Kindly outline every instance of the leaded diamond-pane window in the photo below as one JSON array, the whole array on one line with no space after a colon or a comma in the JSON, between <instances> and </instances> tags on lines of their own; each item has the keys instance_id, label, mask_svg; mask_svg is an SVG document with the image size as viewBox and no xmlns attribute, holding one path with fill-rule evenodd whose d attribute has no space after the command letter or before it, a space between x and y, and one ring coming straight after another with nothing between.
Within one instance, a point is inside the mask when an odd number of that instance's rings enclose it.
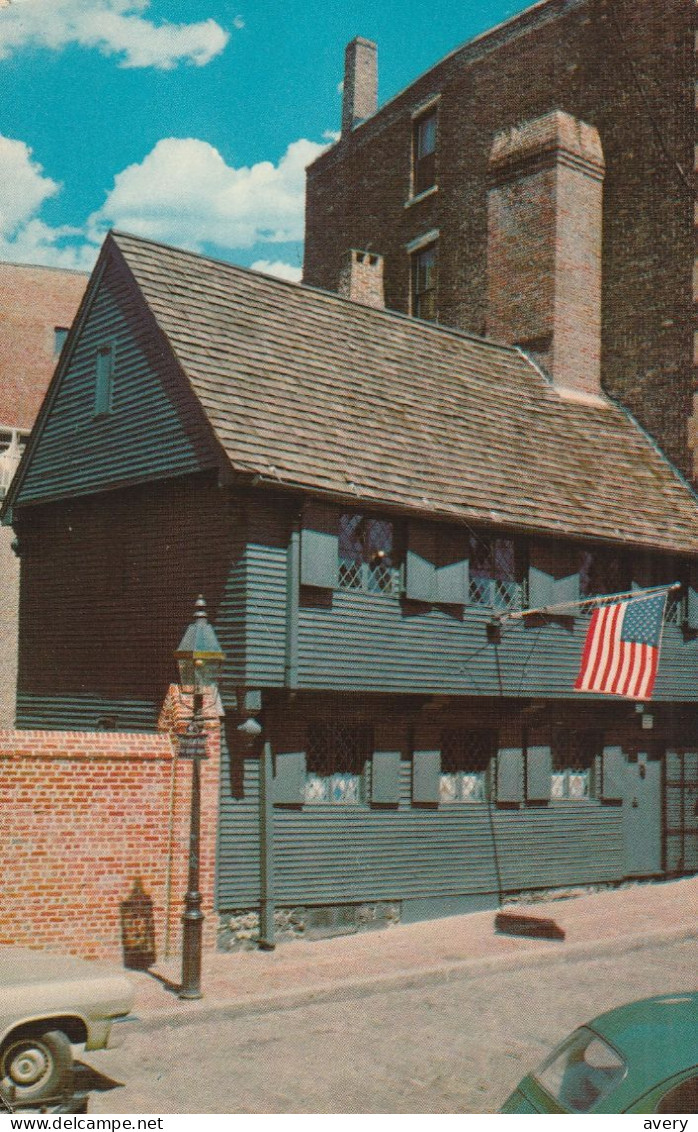
<instances>
[{"instance_id":1,"label":"leaded diamond-pane window","mask_svg":"<svg viewBox=\"0 0 698 1132\"><path fill-rule=\"evenodd\" d=\"M604 744L603 733L596 730L561 729L554 730L552 755L553 765L551 784L551 798L576 800L591 797L591 773L596 757L601 756Z\"/></svg>"},{"instance_id":2,"label":"leaded diamond-pane window","mask_svg":"<svg viewBox=\"0 0 698 1132\"><path fill-rule=\"evenodd\" d=\"M498 609L522 609L524 602L524 589L517 560L516 544L512 538L471 534L470 539L470 602Z\"/></svg>"},{"instance_id":3,"label":"leaded diamond-pane window","mask_svg":"<svg viewBox=\"0 0 698 1132\"><path fill-rule=\"evenodd\" d=\"M303 799L306 803L347 804L360 803L363 799L364 766L372 748L370 727L363 725L350 725L337 721L323 721L309 725L306 759L306 780Z\"/></svg>"},{"instance_id":4,"label":"leaded diamond-pane window","mask_svg":"<svg viewBox=\"0 0 698 1132\"><path fill-rule=\"evenodd\" d=\"M457 729L445 729L442 733L440 795L440 802L480 802L486 800L486 776L490 761L496 755L497 743L496 732L485 730L472 731Z\"/></svg>"},{"instance_id":5,"label":"leaded diamond-pane window","mask_svg":"<svg viewBox=\"0 0 698 1132\"><path fill-rule=\"evenodd\" d=\"M357 590L370 593L397 594L399 590L400 572L395 563L394 536L393 522L356 513L341 514L339 528L339 584L341 588Z\"/></svg>"},{"instance_id":6,"label":"leaded diamond-pane window","mask_svg":"<svg viewBox=\"0 0 698 1132\"><path fill-rule=\"evenodd\" d=\"M604 548L596 548L592 550L582 550L580 554L580 593L581 597L626 592L630 590L632 580L628 560L622 553Z\"/></svg>"}]
</instances>

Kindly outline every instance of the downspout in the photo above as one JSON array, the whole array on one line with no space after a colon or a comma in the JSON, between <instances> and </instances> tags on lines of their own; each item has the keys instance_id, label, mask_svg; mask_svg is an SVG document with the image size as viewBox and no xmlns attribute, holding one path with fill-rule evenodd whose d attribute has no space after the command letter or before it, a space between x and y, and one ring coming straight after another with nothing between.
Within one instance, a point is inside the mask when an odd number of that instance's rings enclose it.
<instances>
[{"instance_id":1,"label":"downspout","mask_svg":"<svg viewBox=\"0 0 698 1132\"><path fill-rule=\"evenodd\" d=\"M266 738L260 758L259 777L260 879L260 913L259 944L260 950L272 950L275 946L274 839L273 778L273 762L271 742ZM298 662L298 602L300 579L300 515L295 515L293 521L287 551L286 631L284 673L284 685L292 690L297 687Z\"/></svg>"},{"instance_id":2,"label":"downspout","mask_svg":"<svg viewBox=\"0 0 698 1132\"><path fill-rule=\"evenodd\" d=\"M286 637L285 662L285 686L289 689L296 689L298 685L298 646L300 571L300 515L296 514L293 518L287 554Z\"/></svg>"},{"instance_id":3,"label":"downspout","mask_svg":"<svg viewBox=\"0 0 698 1132\"><path fill-rule=\"evenodd\" d=\"M275 946L274 854L273 825L273 771L271 742L265 740L260 758L259 802L260 850L260 903L259 946L260 950L273 950Z\"/></svg>"}]
</instances>

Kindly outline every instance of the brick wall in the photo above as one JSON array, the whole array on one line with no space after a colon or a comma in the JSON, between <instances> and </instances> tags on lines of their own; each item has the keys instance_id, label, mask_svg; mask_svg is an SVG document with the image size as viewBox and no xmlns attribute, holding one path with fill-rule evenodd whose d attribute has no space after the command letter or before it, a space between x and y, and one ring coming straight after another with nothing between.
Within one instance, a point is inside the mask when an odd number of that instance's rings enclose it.
<instances>
[{"instance_id":1,"label":"brick wall","mask_svg":"<svg viewBox=\"0 0 698 1132\"><path fill-rule=\"evenodd\" d=\"M56 364L54 348L54 328L70 327L86 287L87 275L77 272L35 266L0 263L0 424L26 430L31 429Z\"/></svg>"},{"instance_id":2,"label":"brick wall","mask_svg":"<svg viewBox=\"0 0 698 1132\"><path fill-rule=\"evenodd\" d=\"M0 847L6 868L0 911L0 943L44 948L95 958L122 959L122 907L139 885L152 902L156 956L180 950L182 905L187 879L191 764L177 757L176 741L168 734L0 731ZM201 887L205 915L204 947L215 947L216 927L213 914L220 747L218 726L209 726L208 760L202 764Z\"/></svg>"},{"instance_id":3,"label":"brick wall","mask_svg":"<svg viewBox=\"0 0 698 1132\"><path fill-rule=\"evenodd\" d=\"M692 168L695 127L693 4L677 0L550 0L511 22L508 26L450 55L319 158L308 170L305 281L335 290L342 260L348 248L369 248L385 257L386 306L408 311L410 243L431 230L440 230L439 321L476 333L487 331L487 164L494 136L500 131L559 109L598 128L607 165L603 215L602 378L605 389L625 402L682 468L690 468L687 427L694 385L693 354L694 306L691 279L694 256ZM438 95L437 190L410 200L410 177L413 111ZM378 51L395 52L397 44L384 41Z\"/></svg>"}]
</instances>

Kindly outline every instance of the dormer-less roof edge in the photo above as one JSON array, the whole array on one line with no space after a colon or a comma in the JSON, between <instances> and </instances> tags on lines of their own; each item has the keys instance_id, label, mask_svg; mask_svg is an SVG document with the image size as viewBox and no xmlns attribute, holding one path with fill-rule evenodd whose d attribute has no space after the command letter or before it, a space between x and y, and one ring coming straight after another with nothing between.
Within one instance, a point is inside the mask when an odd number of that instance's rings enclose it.
<instances>
[{"instance_id":1,"label":"dormer-less roof edge","mask_svg":"<svg viewBox=\"0 0 698 1132\"><path fill-rule=\"evenodd\" d=\"M217 265L232 272L246 275L256 279L262 279L274 286L313 295L330 303L345 305L365 314L368 318L379 317L398 321L428 335L436 333L477 343L478 347L501 351L511 355L522 353L518 348L507 343L493 338L484 338L471 332L437 322L418 319L403 312L384 307L369 307L366 303L349 298L331 290L287 279L189 249L181 249L157 240L114 229L109 234L119 247L118 239L135 240L139 243L162 249L167 252L194 258L206 263Z\"/></svg>"}]
</instances>

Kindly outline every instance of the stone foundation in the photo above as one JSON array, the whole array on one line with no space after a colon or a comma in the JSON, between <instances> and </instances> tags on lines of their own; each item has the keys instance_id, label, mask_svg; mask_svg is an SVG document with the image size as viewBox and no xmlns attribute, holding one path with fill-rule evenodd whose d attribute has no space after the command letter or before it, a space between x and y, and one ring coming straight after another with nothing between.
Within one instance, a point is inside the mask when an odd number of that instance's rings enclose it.
<instances>
[{"instance_id":1,"label":"stone foundation","mask_svg":"<svg viewBox=\"0 0 698 1132\"><path fill-rule=\"evenodd\" d=\"M281 943L299 939L315 940L393 926L401 921L401 911L400 902L375 902L349 905L281 907L275 911L275 942ZM249 950L256 948L259 938L259 914L257 910L242 909L221 913L217 947L223 951Z\"/></svg>"}]
</instances>

